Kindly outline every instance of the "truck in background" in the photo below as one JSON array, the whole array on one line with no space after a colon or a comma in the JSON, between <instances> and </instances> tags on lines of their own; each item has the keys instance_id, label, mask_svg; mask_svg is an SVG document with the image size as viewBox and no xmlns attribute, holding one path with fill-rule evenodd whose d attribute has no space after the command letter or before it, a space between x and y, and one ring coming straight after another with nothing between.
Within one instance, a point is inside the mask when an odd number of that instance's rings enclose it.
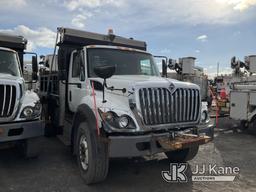
<instances>
[{"instance_id":1,"label":"truck in background","mask_svg":"<svg viewBox=\"0 0 256 192\"><path fill-rule=\"evenodd\" d=\"M87 184L97 183L105 179L108 172L109 158L137 157L164 152L171 161L185 161L195 158L200 145L209 142L212 138L198 134L198 127L201 116L201 99L199 87L194 84L161 77L152 55L146 51L146 42L117 36L110 30L108 35L99 34L66 28L58 28L56 45L54 55L58 55L57 67L49 66L50 70L40 74L40 97L45 109L44 115L48 122L48 133L59 135L60 139L70 146L77 159L81 175Z\"/></svg>"},{"instance_id":2,"label":"truck in background","mask_svg":"<svg viewBox=\"0 0 256 192\"><path fill-rule=\"evenodd\" d=\"M170 78L176 79L180 81L189 82L196 84L200 87L201 93L201 99L206 102L209 100L208 85L208 77L204 72L203 68L198 66L195 66L195 62L196 58L194 57L182 57L177 60L173 59L169 59L168 62L168 68L171 70L167 72L167 77Z\"/></svg>"},{"instance_id":3,"label":"truck in background","mask_svg":"<svg viewBox=\"0 0 256 192\"><path fill-rule=\"evenodd\" d=\"M23 52L26 48L27 40L20 36L13 36L1 33L0 36L0 146L12 144L16 144L22 151L26 157L34 157L38 155L39 149L37 144L38 138L44 135L44 128L40 119L41 113L41 105L40 100L37 94L31 90L26 90L25 85L25 81L23 77L23 56L27 53ZM36 56L32 56L33 70L33 79L37 80L37 60Z\"/></svg>"},{"instance_id":4,"label":"truck in background","mask_svg":"<svg viewBox=\"0 0 256 192\"><path fill-rule=\"evenodd\" d=\"M239 72L240 77L240 81L239 81L232 83L232 85L230 93L230 101L231 105L230 112L230 116L232 119L239 120L241 123L241 129L246 129L248 128L250 124L255 128L256 126L256 55L251 55L245 57L244 61L236 60L235 56L231 60L231 66ZM244 72L241 74L240 68L243 68Z\"/></svg>"}]
</instances>

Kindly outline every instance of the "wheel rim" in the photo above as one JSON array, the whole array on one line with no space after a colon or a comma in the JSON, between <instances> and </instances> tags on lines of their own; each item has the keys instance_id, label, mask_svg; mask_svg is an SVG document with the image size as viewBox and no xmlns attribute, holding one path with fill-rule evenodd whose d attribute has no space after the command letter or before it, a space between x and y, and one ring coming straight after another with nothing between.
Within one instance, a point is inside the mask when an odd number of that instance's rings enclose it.
<instances>
[{"instance_id":1,"label":"wheel rim","mask_svg":"<svg viewBox=\"0 0 256 192\"><path fill-rule=\"evenodd\" d=\"M79 152L80 159L80 163L83 169L86 170L88 169L89 162L88 151L88 145L87 140L85 135L82 135L80 139Z\"/></svg>"}]
</instances>

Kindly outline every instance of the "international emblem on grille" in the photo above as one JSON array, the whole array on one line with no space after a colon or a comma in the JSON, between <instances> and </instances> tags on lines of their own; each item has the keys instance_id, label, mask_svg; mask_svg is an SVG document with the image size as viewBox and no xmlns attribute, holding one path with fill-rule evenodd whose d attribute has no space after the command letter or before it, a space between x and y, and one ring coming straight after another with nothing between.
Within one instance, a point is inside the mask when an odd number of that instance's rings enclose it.
<instances>
[{"instance_id":1,"label":"international emblem on grille","mask_svg":"<svg viewBox=\"0 0 256 192\"><path fill-rule=\"evenodd\" d=\"M175 86L172 82L169 86L169 90L172 92L175 88Z\"/></svg>"}]
</instances>

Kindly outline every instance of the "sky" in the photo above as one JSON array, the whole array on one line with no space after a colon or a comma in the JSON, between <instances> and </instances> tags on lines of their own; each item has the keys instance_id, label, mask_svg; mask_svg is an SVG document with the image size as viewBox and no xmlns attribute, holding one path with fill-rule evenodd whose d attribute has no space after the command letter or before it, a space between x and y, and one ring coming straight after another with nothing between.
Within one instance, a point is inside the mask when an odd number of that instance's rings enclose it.
<instances>
[{"instance_id":1,"label":"sky","mask_svg":"<svg viewBox=\"0 0 256 192\"><path fill-rule=\"evenodd\" d=\"M175 59L188 56L193 56L197 58L196 65L202 67L208 72L209 76L215 75L217 70L217 62L220 66L220 73L231 73L230 60L232 56L236 56L242 60L247 55L256 54L256 0L161 0L150 0L146 1L138 0L46 0L42 1L24 0L0 0L0 32L4 32L17 35L22 35L28 39L28 51L32 51L40 54L52 54L54 45L57 27L67 27L106 34L109 28L113 29L115 34L140 40L146 41L148 46L148 51L155 55L164 55L170 58Z\"/></svg>"}]
</instances>

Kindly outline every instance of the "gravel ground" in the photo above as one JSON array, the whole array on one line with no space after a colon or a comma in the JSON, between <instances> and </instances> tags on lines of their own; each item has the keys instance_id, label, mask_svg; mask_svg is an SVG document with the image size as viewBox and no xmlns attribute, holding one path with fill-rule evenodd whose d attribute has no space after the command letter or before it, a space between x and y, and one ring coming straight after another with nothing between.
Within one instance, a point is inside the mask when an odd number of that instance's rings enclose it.
<instances>
[{"instance_id":1,"label":"gravel ground","mask_svg":"<svg viewBox=\"0 0 256 192\"><path fill-rule=\"evenodd\" d=\"M15 149L2 150L0 154L0 192L16 191L19 192L42 191L46 192L53 191L57 192L104 191L162 191L230 191L256 191L256 160L256 152L255 148L256 138L256 134L252 131L244 133L234 131L235 123L227 118L222 118L220 122L215 134L215 140L207 145L201 146L199 153L194 159L188 162L190 166L186 173L191 176L191 172L194 171L196 164L216 164L219 166L225 166L240 167L240 172L234 182L192 182L191 179L186 183L168 183L163 180L161 176L161 171L165 170L169 170L169 162L163 154L158 155L152 159L129 159L111 160L109 174L107 180L103 183L91 186L85 185L80 177L75 159L71 156L69 148L65 146L56 138L45 138L42 140L43 150L41 155L38 159L30 160L25 160L19 155Z\"/></svg>"}]
</instances>

